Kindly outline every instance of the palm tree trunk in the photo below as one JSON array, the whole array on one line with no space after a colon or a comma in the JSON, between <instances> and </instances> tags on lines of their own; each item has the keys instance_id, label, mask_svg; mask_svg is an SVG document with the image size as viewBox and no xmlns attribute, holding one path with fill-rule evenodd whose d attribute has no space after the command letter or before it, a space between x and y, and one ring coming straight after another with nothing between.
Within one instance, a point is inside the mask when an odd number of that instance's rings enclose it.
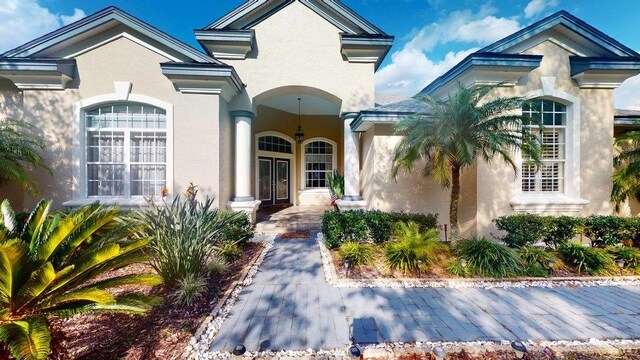
<instances>
[{"instance_id":1,"label":"palm tree trunk","mask_svg":"<svg viewBox=\"0 0 640 360\"><path fill-rule=\"evenodd\" d=\"M456 165L452 167L452 183L450 197L450 208L449 221L451 229L451 235L450 237L452 245L456 245L460 237L460 231L458 221L459 200L460 194L460 167Z\"/></svg>"}]
</instances>

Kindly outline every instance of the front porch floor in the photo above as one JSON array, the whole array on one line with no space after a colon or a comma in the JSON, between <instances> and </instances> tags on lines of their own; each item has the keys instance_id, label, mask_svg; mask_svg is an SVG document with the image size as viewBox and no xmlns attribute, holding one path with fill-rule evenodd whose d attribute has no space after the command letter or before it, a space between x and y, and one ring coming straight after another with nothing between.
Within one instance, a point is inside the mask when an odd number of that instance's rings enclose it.
<instances>
[{"instance_id":1,"label":"front porch floor","mask_svg":"<svg viewBox=\"0 0 640 360\"><path fill-rule=\"evenodd\" d=\"M317 232L321 230L321 218L324 211L333 209L329 206L292 206L286 207L279 206L260 208L257 213L256 233L279 234L289 232L307 231L312 232Z\"/></svg>"}]
</instances>

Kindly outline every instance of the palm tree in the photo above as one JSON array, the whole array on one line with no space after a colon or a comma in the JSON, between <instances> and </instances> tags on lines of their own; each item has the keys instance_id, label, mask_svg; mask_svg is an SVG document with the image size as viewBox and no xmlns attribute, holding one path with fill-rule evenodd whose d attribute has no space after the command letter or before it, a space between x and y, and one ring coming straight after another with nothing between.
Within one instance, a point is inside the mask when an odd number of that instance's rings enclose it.
<instances>
[{"instance_id":1,"label":"palm tree","mask_svg":"<svg viewBox=\"0 0 640 360\"><path fill-rule=\"evenodd\" d=\"M446 99L440 100L427 96L415 97L425 103L427 111L405 118L396 125L395 133L404 136L395 149L392 171L392 176L396 179L400 170L411 171L419 160L426 160L422 175L430 177L443 187L450 190L450 202L449 221L451 225L451 239L454 244L460 237L458 220L460 189L460 177L464 169L474 165L478 159L490 162L497 157L508 164L517 172L517 167L513 157L514 151L519 150L534 164L540 164L540 146L533 127L524 125L542 126L539 120L520 115L515 111L521 108L525 100L520 97L500 97L483 102L485 97L495 86L484 86L465 88L460 85L457 92L449 94Z\"/></svg>"},{"instance_id":2,"label":"palm tree","mask_svg":"<svg viewBox=\"0 0 640 360\"><path fill-rule=\"evenodd\" d=\"M50 172L43 159L40 153L45 149L44 141L40 138L32 134L34 126L24 121L9 119L0 119L0 185L4 182L13 182L21 186L33 195L37 194L37 185L28 171L28 165L42 168Z\"/></svg>"},{"instance_id":3,"label":"palm tree","mask_svg":"<svg viewBox=\"0 0 640 360\"><path fill-rule=\"evenodd\" d=\"M147 240L134 235L139 229L121 220L117 208L92 204L66 214L50 215L51 202L41 201L26 219L18 219L6 200L0 204L0 343L4 343L14 357L18 359L46 359L50 352L50 333L47 323L48 317L100 311L138 313L145 312L157 299L134 293L115 295L107 290L118 285L157 285L163 281L159 276L152 274L119 275L110 271L148 259L144 252Z\"/></svg>"},{"instance_id":4,"label":"palm tree","mask_svg":"<svg viewBox=\"0 0 640 360\"><path fill-rule=\"evenodd\" d=\"M631 131L618 136L615 140L614 144L619 150L618 155L614 157L614 164L616 168L613 175L613 185L611 195L611 200L615 206L615 210L619 211L621 205L630 199L635 199L640 201L640 131Z\"/></svg>"}]
</instances>

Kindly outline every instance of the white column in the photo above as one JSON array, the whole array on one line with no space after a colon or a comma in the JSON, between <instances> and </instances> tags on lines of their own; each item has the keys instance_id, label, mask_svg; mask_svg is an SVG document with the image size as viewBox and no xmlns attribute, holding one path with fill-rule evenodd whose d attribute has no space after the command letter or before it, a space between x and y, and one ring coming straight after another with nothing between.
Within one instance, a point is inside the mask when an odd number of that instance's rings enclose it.
<instances>
[{"instance_id":1,"label":"white column","mask_svg":"<svg viewBox=\"0 0 640 360\"><path fill-rule=\"evenodd\" d=\"M235 120L235 192L234 201L253 201L254 199L251 195L251 147L252 143L251 138L251 124L254 114L248 111L235 111L231 113Z\"/></svg>"},{"instance_id":2,"label":"white column","mask_svg":"<svg viewBox=\"0 0 640 360\"><path fill-rule=\"evenodd\" d=\"M247 212L253 221L255 221L255 214L260 202L255 200L251 193L251 149L252 143L251 128L251 124L254 114L249 111L232 111L231 114L235 120L235 194L227 206L235 211L242 211Z\"/></svg>"},{"instance_id":3,"label":"white column","mask_svg":"<svg viewBox=\"0 0 640 360\"><path fill-rule=\"evenodd\" d=\"M339 208L343 210L363 209L366 208L366 202L364 202L360 192L360 170L359 147L359 134L351 130L351 122L357 117L358 113L349 113L342 116L343 121L344 141L344 167L345 193L343 198L337 202Z\"/></svg>"}]
</instances>

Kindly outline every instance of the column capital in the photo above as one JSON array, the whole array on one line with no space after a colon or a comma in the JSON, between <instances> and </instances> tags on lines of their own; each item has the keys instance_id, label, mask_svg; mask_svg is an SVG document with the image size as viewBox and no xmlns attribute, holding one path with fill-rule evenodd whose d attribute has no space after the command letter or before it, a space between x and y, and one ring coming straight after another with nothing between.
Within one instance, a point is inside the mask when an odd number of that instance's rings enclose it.
<instances>
[{"instance_id":1,"label":"column capital","mask_svg":"<svg viewBox=\"0 0 640 360\"><path fill-rule=\"evenodd\" d=\"M234 110L236 111L231 111L230 114L234 117L245 117L250 119L254 119L255 118L255 114L253 112L245 110Z\"/></svg>"},{"instance_id":2,"label":"column capital","mask_svg":"<svg viewBox=\"0 0 640 360\"><path fill-rule=\"evenodd\" d=\"M358 112L345 112L340 115L341 120L346 121L350 121L356 118L360 113Z\"/></svg>"}]
</instances>

